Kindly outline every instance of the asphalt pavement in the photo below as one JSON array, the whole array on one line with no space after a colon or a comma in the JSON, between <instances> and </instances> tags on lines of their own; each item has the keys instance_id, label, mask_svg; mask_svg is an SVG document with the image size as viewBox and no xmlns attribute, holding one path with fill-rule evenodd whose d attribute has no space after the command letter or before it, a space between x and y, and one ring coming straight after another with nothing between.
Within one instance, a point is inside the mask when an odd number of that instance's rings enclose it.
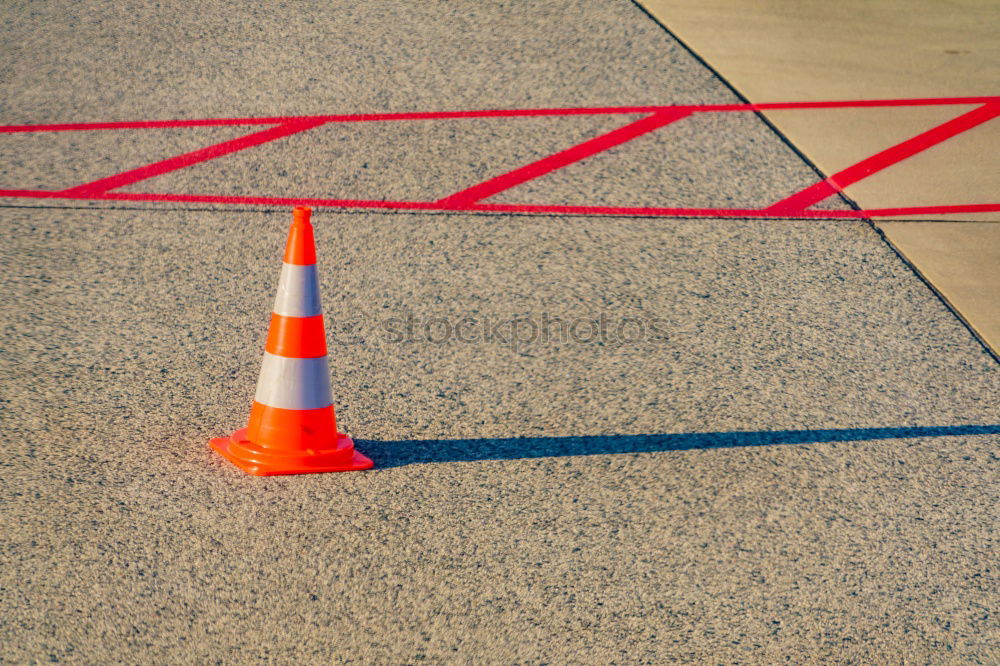
<instances>
[{"instance_id":1,"label":"asphalt pavement","mask_svg":"<svg viewBox=\"0 0 1000 666\"><path fill-rule=\"evenodd\" d=\"M1000 653L996 555L1000 368L962 323L866 221L695 219L316 210L314 216L338 421L376 465L366 473L249 478L208 449L208 440L246 424L291 211L278 207L7 200L3 204L0 383L4 454L0 486L0 661L14 663L778 663L991 663ZM3 124L490 108L731 102L733 93L632 3L289 3L280 9L219 2L196 5L30 3L0 9L10 67L0 83ZM136 184L135 189L296 196L439 197L624 124L629 118L580 118L369 125L354 133L333 125ZM816 173L754 115L676 124L502 194L497 201L620 205L762 205L815 180ZM231 128L194 130L20 135L1 138L3 186L66 187L229 138Z\"/></svg>"}]
</instances>

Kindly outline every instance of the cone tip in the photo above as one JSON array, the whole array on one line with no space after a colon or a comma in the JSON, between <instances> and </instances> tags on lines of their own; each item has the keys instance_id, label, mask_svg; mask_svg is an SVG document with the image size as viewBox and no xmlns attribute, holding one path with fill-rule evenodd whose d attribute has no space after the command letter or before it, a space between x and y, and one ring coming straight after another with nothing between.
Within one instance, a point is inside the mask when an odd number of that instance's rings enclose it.
<instances>
[{"instance_id":1,"label":"cone tip","mask_svg":"<svg viewBox=\"0 0 1000 666\"><path fill-rule=\"evenodd\" d=\"M311 208L307 206L296 206L293 210L293 224L310 224Z\"/></svg>"},{"instance_id":2,"label":"cone tip","mask_svg":"<svg viewBox=\"0 0 1000 666\"><path fill-rule=\"evenodd\" d=\"M313 228L309 221L311 210L308 206L298 206L293 209L293 220L289 230L284 259L285 263L300 265L316 264L315 243L313 233Z\"/></svg>"}]
</instances>

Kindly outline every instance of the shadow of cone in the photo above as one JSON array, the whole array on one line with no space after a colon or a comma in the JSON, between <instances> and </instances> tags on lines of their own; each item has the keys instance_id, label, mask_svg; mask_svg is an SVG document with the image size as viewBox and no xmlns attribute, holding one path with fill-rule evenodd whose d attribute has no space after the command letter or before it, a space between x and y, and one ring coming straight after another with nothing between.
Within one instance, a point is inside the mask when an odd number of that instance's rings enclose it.
<instances>
[{"instance_id":1,"label":"shadow of cone","mask_svg":"<svg viewBox=\"0 0 1000 666\"><path fill-rule=\"evenodd\" d=\"M373 462L356 450L350 437L337 431L331 388L324 325L321 311L314 236L308 207L295 207L255 397L247 428L238 430L227 438L214 438L210 443L212 448L249 474L260 476L361 470L373 467Z\"/></svg>"}]
</instances>

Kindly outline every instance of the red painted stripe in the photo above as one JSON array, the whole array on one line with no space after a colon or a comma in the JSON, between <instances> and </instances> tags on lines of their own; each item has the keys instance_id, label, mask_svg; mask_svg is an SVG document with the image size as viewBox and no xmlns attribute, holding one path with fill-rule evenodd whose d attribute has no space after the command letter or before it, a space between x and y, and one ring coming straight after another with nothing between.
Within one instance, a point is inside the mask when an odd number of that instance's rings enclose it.
<instances>
[{"instance_id":1,"label":"red painted stripe","mask_svg":"<svg viewBox=\"0 0 1000 666\"><path fill-rule=\"evenodd\" d=\"M433 202L335 199L292 197L239 196L221 195L138 193L109 192L108 193L82 198L98 200L105 200L198 203L208 203L254 205L293 206L301 205L319 207L377 209L428 210L448 210ZM52 193L64 198L80 198L69 196L63 196L59 193Z\"/></svg>"},{"instance_id":2,"label":"red painted stripe","mask_svg":"<svg viewBox=\"0 0 1000 666\"><path fill-rule=\"evenodd\" d=\"M915 98L872 100L842 100L798 102L763 103L747 105L753 110L815 109L822 108L856 108L879 107L904 107L946 105L979 104L996 102L1000 101L1000 96L975 96L973 97L930 98Z\"/></svg>"},{"instance_id":3,"label":"red painted stripe","mask_svg":"<svg viewBox=\"0 0 1000 666\"><path fill-rule=\"evenodd\" d=\"M282 125L214 145L125 172L67 189L63 192L76 196L87 196L99 194L202 162L213 159L304 131L325 123L317 121L303 121Z\"/></svg>"},{"instance_id":4,"label":"red painted stripe","mask_svg":"<svg viewBox=\"0 0 1000 666\"><path fill-rule=\"evenodd\" d=\"M654 113L670 111L703 112L728 112L791 109L915 106L940 105L977 104L1000 102L1000 95L971 97L871 100L847 100L748 104L652 105L617 107L598 107L452 111L350 114L203 119L184 119L152 121L93 122L10 125L0 126L0 133L51 131L113 130L242 125L272 125L315 121L319 123L450 119L613 114Z\"/></svg>"},{"instance_id":5,"label":"red painted stripe","mask_svg":"<svg viewBox=\"0 0 1000 666\"><path fill-rule=\"evenodd\" d=\"M1000 103L991 103L982 106L878 153L829 177L822 181L768 207L769 212L785 214L802 210L818 202L871 175L951 138L956 135L988 121L1000 115Z\"/></svg>"},{"instance_id":6,"label":"red painted stripe","mask_svg":"<svg viewBox=\"0 0 1000 666\"><path fill-rule=\"evenodd\" d=\"M350 122L399 121L482 118L592 115L651 113L671 110L700 111L743 111L754 110L752 105L732 104L728 105L696 105L692 106L648 105L640 106L478 110L458 111L346 114L310 116L295 116L173 120L15 125L0 126L0 133L47 131L74 131L140 129L242 125L270 125L312 121L325 123Z\"/></svg>"},{"instance_id":7,"label":"red painted stripe","mask_svg":"<svg viewBox=\"0 0 1000 666\"><path fill-rule=\"evenodd\" d=\"M498 193L599 153L653 131L691 114L691 111L679 111L673 110L654 114L560 152L548 156L542 159L439 200L437 203L443 206L460 208L493 196Z\"/></svg>"},{"instance_id":8,"label":"red painted stripe","mask_svg":"<svg viewBox=\"0 0 1000 666\"><path fill-rule=\"evenodd\" d=\"M904 207L869 209L858 212L863 214L859 217L882 217L905 216L915 217L925 215L976 213L1000 212L1000 202L991 204L976 204L929 206Z\"/></svg>"},{"instance_id":9,"label":"red painted stripe","mask_svg":"<svg viewBox=\"0 0 1000 666\"><path fill-rule=\"evenodd\" d=\"M602 206L472 204L463 208L445 208L434 202L329 199L306 198L143 193L124 193L112 192L84 197L68 195L63 192L31 190L0 190L0 197L47 199L78 199L108 201L162 202L274 206L280 207L302 205L327 208L354 209L373 209L487 212L536 214L657 217L768 218L783 219L832 219L932 215L958 213L1000 212L1000 203L887 208L863 210L802 210L790 213L778 213L765 209L687 208Z\"/></svg>"},{"instance_id":10,"label":"red painted stripe","mask_svg":"<svg viewBox=\"0 0 1000 666\"><path fill-rule=\"evenodd\" d=\"M1000 203L988 204L952 205L890 208L859 210L802 210L787 214L778 213L764 209L684 208L593 206L475 204L469 207L469 211L511 213L583 215L605 215L651 217L769 218L780 219L845 219L879 217L928 215L962 213L1000 212Z\"/></svg>"}]
</instances>

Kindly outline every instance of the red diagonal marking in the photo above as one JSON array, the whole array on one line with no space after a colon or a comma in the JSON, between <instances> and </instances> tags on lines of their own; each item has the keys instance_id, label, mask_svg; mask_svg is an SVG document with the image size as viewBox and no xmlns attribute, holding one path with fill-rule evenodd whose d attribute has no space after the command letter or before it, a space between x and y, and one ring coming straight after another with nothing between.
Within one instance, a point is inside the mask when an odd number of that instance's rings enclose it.
<instances>
[{"instance_id":1,"label":"red diagonal marking","mask_svg":"<svg viewBox=\"0 0 1000 666\"><path fill-rule=\"evenodd\" d=\"M453 194L437 201L438 205L451 208L459 208L469 205L573 163L582 160L613 147L660 128L693 113L687 110L671 110L658 112L627 125L512 171Z\"/></svg>"},{"instance_id":2,"label":"red diagonal marking","mask_svg":"<svg viewBox=\"0 0 1000 666\"><path fill-rule=\"evenodd\" d=\"M983 123L987 122L1000 114L1000 103L988 103L874 155L827 178L765 209L771 213L790 213L802 211L812 205L875 173Z\"/></svg>"},{"instance_id":3,"label":"red diagonal marking","mask_svg":"<svg viewBox=\"0 0 1000 666\"><path fill-rule=\"evenodd\" d=\"M172 171L182 169L198 163L213 159L323 125L325 121L310 120L288 123L224 142L108 177L63 190L64 194L76 196L90 196L100 194Z\"/></svg>"}]
</instances>

